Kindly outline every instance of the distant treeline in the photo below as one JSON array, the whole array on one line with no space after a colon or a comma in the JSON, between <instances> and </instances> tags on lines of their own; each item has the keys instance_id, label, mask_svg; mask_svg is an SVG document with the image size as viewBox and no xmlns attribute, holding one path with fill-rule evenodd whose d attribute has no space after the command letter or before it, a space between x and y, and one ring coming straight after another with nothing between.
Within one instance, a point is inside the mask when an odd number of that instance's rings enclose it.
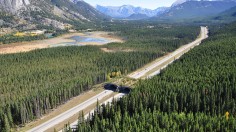
<instances>
[{"instance_id":1,"label":"distant treeline","mask_svg":"<svg viewBox=\"0 0 236 132\"><path fill-rule=\"evenodd\" d=\"M30 36L16 36L13 34L10 34L6 35L0 36L0 44L7 44L19 42L29 41L38 40L47 39L47 38L44 34L40 35ZM57 30L55 31L51 31L53 32L52 37L56 37L66 33L68 33L68 31L66 30Z\"/></svg>"},{"instance_id":2,"label":"distant treeline","mask_svg":"<svg viewBox=\"0 0 236 132\"><path fill-rule=\"evenodd\" d=\"M3 35L5 36L0 36L0 44L6 44L20 42L26 41L30 41L37 40L45 39L47 38L43 35L31 36L22 36L22 37L11 35Z\"/></svg>"}]
</instances>

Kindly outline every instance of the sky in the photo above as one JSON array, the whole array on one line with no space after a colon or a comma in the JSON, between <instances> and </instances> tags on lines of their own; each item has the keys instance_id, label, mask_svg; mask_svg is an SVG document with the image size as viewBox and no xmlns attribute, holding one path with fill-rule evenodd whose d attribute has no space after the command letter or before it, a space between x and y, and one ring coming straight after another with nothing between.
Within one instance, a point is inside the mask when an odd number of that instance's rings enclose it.
<instances>
[{"instance_id":1,"label":"sky","mask_svg":"<svg viewBox=\"0 0 236 132\"><path fill-rule=\"evenodd\" d=\"M176 1L177 0L83 0L86 2L92 5L93 6L99 5L108 6L115 6L128 5L139 6L144 8L155 9L158 7L169 6L167 7L172 6L170 5Z\"/></svg>"}]
</instances>

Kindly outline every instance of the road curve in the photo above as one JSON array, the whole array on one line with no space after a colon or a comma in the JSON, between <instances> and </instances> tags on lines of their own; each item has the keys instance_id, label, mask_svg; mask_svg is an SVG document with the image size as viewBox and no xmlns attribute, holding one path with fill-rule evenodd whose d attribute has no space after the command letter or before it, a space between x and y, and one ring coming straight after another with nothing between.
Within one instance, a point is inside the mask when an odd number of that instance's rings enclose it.
<instances>
[{"instance_id":1,"label":"road curve","mask_svg":"<svg viewBox=\"0 0 236 132\"><path fill-rule=\"evenodd\" d=\"M113 91L105 90L104 91L93 97L77 106L57 116L42 124L26 132L42 132L47 130L69 118L73 116L84 109L97 102L97 100L100 100L106 96L107 96L114 92Z\"/></svg>"},{"instance_id":2,"label":"road curve","mask_svg":"<svg viewBox=\"0 0 236 132\"><path fill-rule=\"evenodd\" d=\"M127 76L134 79L138 79L142 78L148 73L152 70L158 67L162 67L160 68L149 75L148 75L144 78L149 78L160 73L160 70L163 69L168 66L168 64L175 62L173 61L179 58L185 53L189 51L191 49L200 44L202 40L206 39L208 36L208 31L207 27L201 27L201 32L199 38L198 38L194 41L181 47L168 55L169 56L166 56L162 59L140 71L132 73L133 74L131 74ZM168 63L167 65L161 66L166 63Z\"/></svg>"}]
</instances>

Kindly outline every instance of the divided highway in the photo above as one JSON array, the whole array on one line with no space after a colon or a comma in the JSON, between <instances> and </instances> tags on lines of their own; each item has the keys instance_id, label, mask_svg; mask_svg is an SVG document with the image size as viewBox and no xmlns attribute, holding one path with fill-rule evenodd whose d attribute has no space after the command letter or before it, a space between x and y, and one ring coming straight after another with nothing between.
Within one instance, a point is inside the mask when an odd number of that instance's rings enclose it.
<instances>
[{"instance_id":1,"label":"divided highway","mask_svg":"<svg viewBox=\"0 0 236 132\"><path fill-rule=\"evenodd\" d=\"M114 98L116 100L121 98L127 94L121 93L118 94L114 96L115 97L110 98L104 102L99 105L105 104L106 106L107 103L111 103L113 100ZM70 128L75 129L77 128L78 120L76 120L76 121L70 124ZM86 120L89 116L89 114L93 115L91 114L93 114L95 109L94 109L90 111L90 113L86 114L84 117ZM59 132L64 132L62 130Z\"/></svg>"},{"instance_id":2,"label":"divided highway","mask_svg":"<svg viewBox=\"0 0 236 132\"><path fill-rule=\"evenodd\" d=\"M208 36L208 31L207 27L201 27L201 32L199 38L192 42L188 44L183 46L166 56L162 59L140 71L137 71L129 75L128 77L135 79L144 78L149 78L158 74L159 74L161 69L163 69L168 66L168 64L175 62L173 61L179 58L185 53L189 51L191 49L200 44L202 40L206 39ZM148 73L155 69L155 68L159 68L154 71L154 72L147 75Z\"/></svg>"},{"instance_id":3,"label":"divided highway","mask_svg":"<svg viewBox=\"0 0 236 132\"><path fill-rule=\"evenodd\" d=\"M201 32L199 38L197 39L193 42L189 44L185 45L181 47L175 51L166 56L162 59L161 60L156 62L140 71L135 72L129 75L128 77L136 79L145 78L149 78L160 73L160 70L166 67L175 60L182 56L183 54L187 52L192 48L193 48L201 43L201 41L207 38L208 36L208 31L207 27L201 27ZM61 114L42 124L28 131L29 132L42 132L54 127L56 125L64 121L69 118L74 116L74 115L88 107L97 102L97 100L100 100L107 96L111 95L113 92L114 91L105 90L104 91L86 101L75 107L74 107L67 111ZM120 93L105 101L106 102L111 102L113 98L117 99L123 97L125 94ZM73 129L77 123L77 121L73 122L75 123L70 124L70 125ZM88 113L85 117L86 118L88 117ZM90 111L93 112L94 110ZM155 69L158 68L160 69Z\"/></svg>"},{"instance_id":4,"label":"divided highway","mask_svg":"<svg viewBox=\"0 0 236 132\"><path fill-rule=\"evenodd\" d=\"M104 90L104 91L93 97L77 106L59 115L54 118L28 131L29 132L42 132L47 130L60 123L69 118L73 116L84 109L97 102L97 100L100 100L109 95L113 93L113 91L108 90Z\"/></svg>"}]
</instances>

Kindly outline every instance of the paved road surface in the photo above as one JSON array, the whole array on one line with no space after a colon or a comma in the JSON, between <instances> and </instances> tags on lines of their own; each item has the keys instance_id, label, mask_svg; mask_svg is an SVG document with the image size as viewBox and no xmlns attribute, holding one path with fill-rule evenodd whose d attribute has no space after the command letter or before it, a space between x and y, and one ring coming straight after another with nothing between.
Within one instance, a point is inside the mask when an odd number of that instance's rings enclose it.
<instances>
[{"instance_id":1,"label":"paved road surface","mask_svg":"<svg viewBox=\"0 0 236 132\"><path fill-rule=\"evenodd\" d=\"M77 106L63 113L48 121L28 131L29 132L41 132L45 131L50 128L51 128L56 125L71 117L89 106L97 102L97 100L100 100L106 96L107 96L114 92L113 91L105 90L104 91L93 97Z\"/></svg>"},{"instance_id":2,"label":"paved road surface","mask_svg":"<svg viewBox=\"0 0 236 132\"><path fill-rule=\"evenodd\" d=\"M168 64L174 63L172 62L177 59L183 55L183 54L187 52L192 48L193 48L201 43L201 41L207 38L208 36L208 31L207 27L201 27L201 32L200 37L193 42L190 43L181 47L175 51L171 53L167 56L164 57L164 58L157 62L140 71L136 72L133 73L128 76L131 78L138 79L143 77L149 72L155 68L162 66L161 68L155 71L145 78L149 78L160 73L160 70L163 69L168 66ZM162 65L166 63L168 63L167 65L163 66Z\"/></svg>"},{"instance_id":3,"label":"paved road surface","mask_svg":"<svg viewBox=\"0 0 236 132\"><path fill-rule=\"evenodd\" d=\"M104 102L102 104L101 102L101 106L103 104L111 103L113 99L113 98L116 99L116 100L121 98L127 94L121 93L118 94L114 96L114 97L110 98ZM77 128L78 120L76 120L76 121L70 124L70 128L75 129ZM89 116L89 114L86 114L84 117L86 120ZM95 109L94 109L90 111L90 114L93 114ZM62 130L58 132L63 132L63 130Z\"/></svg>"}]
</instances>

